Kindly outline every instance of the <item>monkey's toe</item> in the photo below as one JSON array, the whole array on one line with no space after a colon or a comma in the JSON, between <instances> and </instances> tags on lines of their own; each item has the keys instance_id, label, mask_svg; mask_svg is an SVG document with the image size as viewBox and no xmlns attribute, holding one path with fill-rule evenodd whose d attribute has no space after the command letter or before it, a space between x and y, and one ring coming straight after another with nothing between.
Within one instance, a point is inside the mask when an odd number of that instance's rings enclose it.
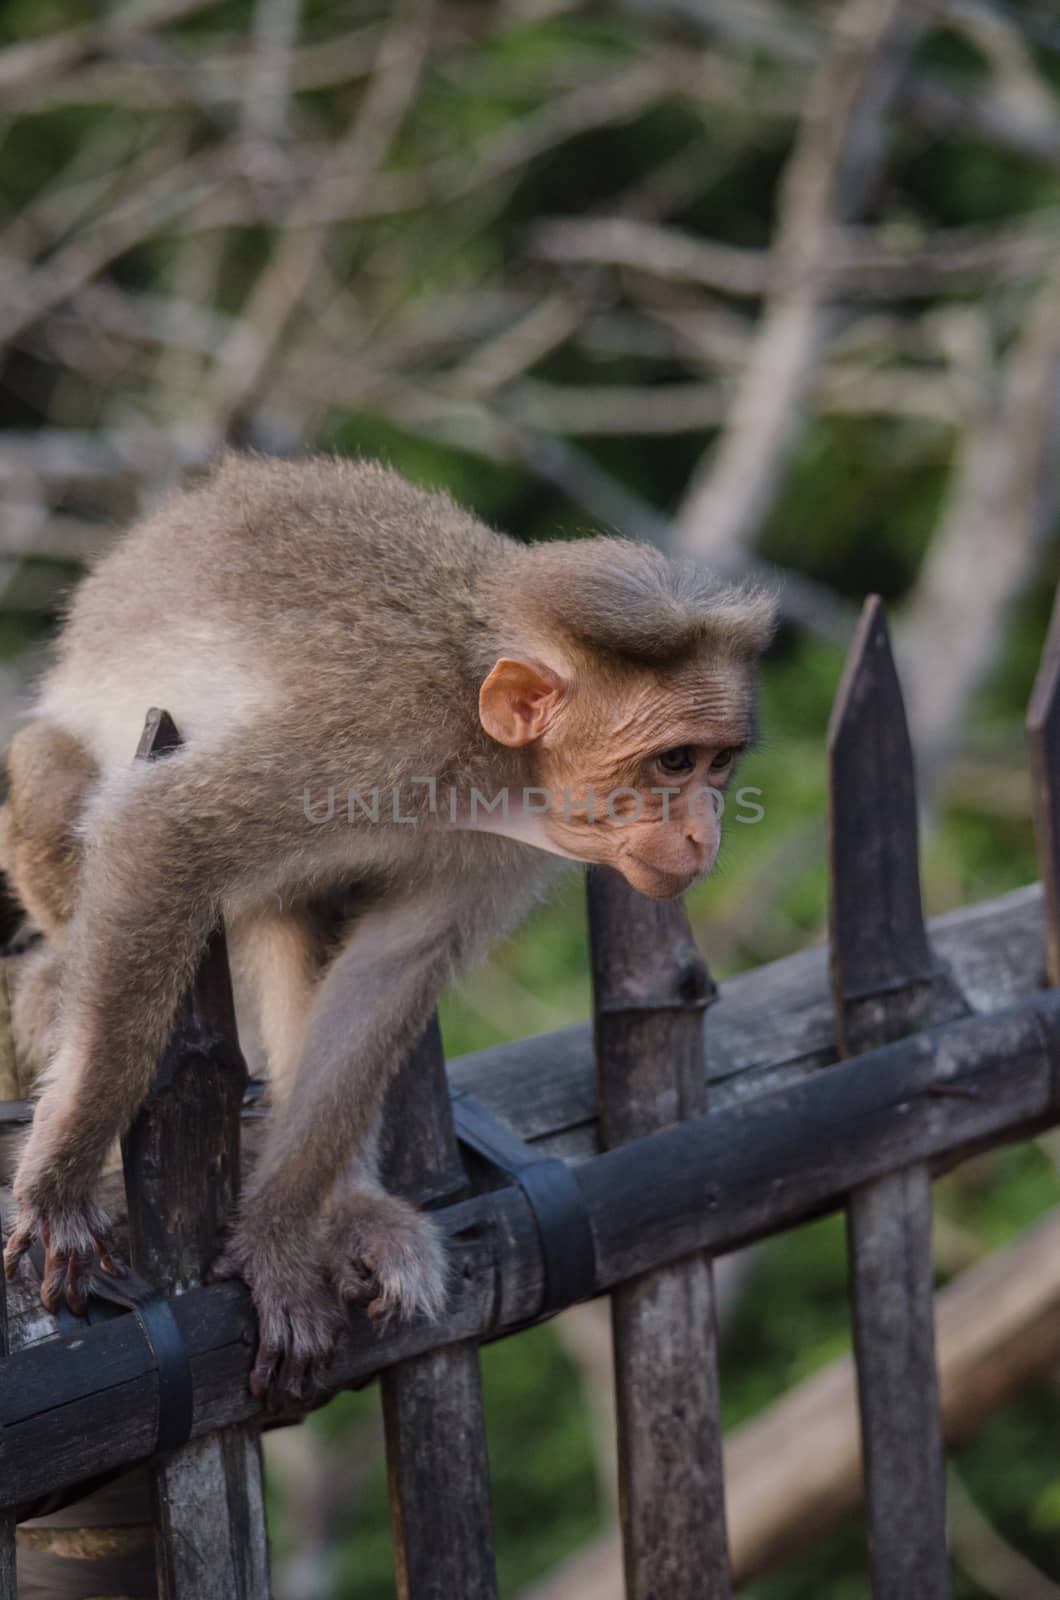
<instances>
[{"instance_id":1,"label":"monkey's toe","mask_svg":"<svg viewBox=\"0 0 1060 1600\"><path fill-rule=\"evenodd\" d=\"M340 1299L347 1304L362 1304L373 1327L381 1333L394 1318L406 1321L420 1315L432 1320L440 1314L446 1298L446 1266L444 1245L434 1220L395 1196L359 1192L346 1197L328 1219L326 1235L327 1262Z\"/></svg>"},{"instance_id":2,"label":"monkey's toe","mask_svg":"<svg viewBox=\"0 0 1060 1600\"><path fill-rule=\"evenodd\" d=\"M258 1319L258 1342L248 1384L252 1395L271 1409L306 1400L324 1389L323 1375L330 1362L345 1319L314 1252L296 1241L290 1229L278 1233L246 1222L239 1227L207 1275L210 1282L240 1276L250 1289Z\"/></svg>"},{"instance_id":3,"label":"monkey's toe","mask_svg":"<svg viewBox=\"0 0 1060 1600\"><path fill-rule=\"evenodd\" d=\"M322 1375L332 1358L343 1321L334 1307L310 1313L306 1309L287 1306L259 1314L259 1342L249 1382L252 1395L272 1409L306 1400L322 1389Z\"/></svg>"},{"instance_id":4,"label":"monkey's toe","mask_svg":"<svg viewBox=\"0 0 1060 1600\"><path fill-rule=\"evenodd\" d=\"M82 1205L39 1205L23 1202L4 1253L4 1277L12 1278L22 1258L38 1239L44 1245L45 1257L40 1292L41 1303L54 1315L64 1303L74 1315L82 1315L86 1307L92 1272L98 1268L110 1276L122 1277L128 1269L114 1247L107 1220L93 1203Z\"/></svg>"},{"instance_id":5,"label":"monkey's toe","mask_svg":"<svg viewBox=\"0 0 1060 1600\"><path fill-rule=\"evenodd\" d=\"M381 1273L375 1262L365 1254L348 1260L337 1283L339 1297L345 1305L362 1305L369 1322L377 1333L382 1334L395 1318L410 1319L415 1313L414 1302L416 1290L405 1281L399 1281L384 1265Z\"/></svg>"},{"instance_id":6,"label":"monkey's toe","mask_svg":"<svg viewBox=\"0 0 1060 1600\"><path fill-rule=\"evenodd\" d=\"M372 1265L362 1256L347 1256L340 1266L335 1281L340 1299L346 1304L372 1303L379 1292L379 1283Z\"/></svg>"},{"instance_id":7,"label":"monkey's toe","mask_svg":"<svg viewBox=\"0 0 1060 1600\"><path fill-rule=\"evenodd\" d=\"M93 1266L91 1258L84 1254L46 1251L40 1294L42 1303L52 1314L56 1314L64 1303L73 1315L82 1315L87 1305L88 1285Z\"/></svg>"},{"instance_id":8,"label":"monkey's toe","mask_svg":"<svg viewBox=\"0 0 1060 1600\"><path fill-rule=\"evenodd\" d=\"M21 1261L35 1242L37 1228L28 1224L22 1224L15 1227L10 1235L4 1250L3 1265L5 1278L10 1281L14 1276Z\"/></svg>"}]
</instances>

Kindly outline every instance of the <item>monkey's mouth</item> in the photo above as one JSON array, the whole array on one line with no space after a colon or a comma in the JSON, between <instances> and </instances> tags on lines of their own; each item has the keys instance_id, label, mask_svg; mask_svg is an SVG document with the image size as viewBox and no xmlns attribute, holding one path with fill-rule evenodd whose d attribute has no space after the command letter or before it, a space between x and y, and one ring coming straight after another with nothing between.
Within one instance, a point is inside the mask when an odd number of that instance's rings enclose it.
<instances>
[{"instance_id":1,"label":"monkey's mouth","mask_svg":"<svg viewBox=\"0 0 1060 1600\"><path fill-rule=\"evenodd\" d=\"M621 867L623 874L635 889L651 898L670 899L680 896L705 874L706 869L677 873L662 868L629 850L623 853Z\"/></svg>"}]
</instances>

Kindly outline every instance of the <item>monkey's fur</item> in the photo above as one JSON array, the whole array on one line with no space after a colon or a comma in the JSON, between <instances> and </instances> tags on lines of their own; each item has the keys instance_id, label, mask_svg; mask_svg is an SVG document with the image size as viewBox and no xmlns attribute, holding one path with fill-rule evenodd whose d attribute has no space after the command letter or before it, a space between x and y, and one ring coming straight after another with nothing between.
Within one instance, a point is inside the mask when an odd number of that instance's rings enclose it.
<instances>
[{"instance_id":1,"label":"monkey's fur","mask_svg":"<svg viewBox=\"0 0 1060 1600\"><path fill-rule=\"evenodd\" d=\"M223 913L236 966L255 983L275 1102L282 1102L218 1273L241 1273L256 1299L261 1339L251 1387L300 1394L328 1359L346 1301L367 1300L372 1317L438 1313L445 1296L444 1258L431 1220L379 1188L374 1159L378 1109L388 1076L422 1029L442 985L516 922L554 867L548 852L614 864L649 894L675 894L714 861L717 821L671 819L651 788L674 769L721 789L750 727L753 663L772 629L769 600L614 538L523 547L491 531L444 496L423 493L380 465L325 459L286 463L229 455L212 476L132 530L81 585L35 708L9 750L10 795L0 825L4 863L20 900L47 938L36 1002L51 1063L13 1188L18 1210L5 1261L9 1275L35 1237L46 1241L45 1304L83 1304L85 1274L95 1262L119 1271L94 1191L107 1148L134 1116L208 932ZM550 811L502 825L430 814L429 776L443 793L551 791ZM149 705L171 711L185 744L162 763L130 762ZM637 818L575 816L558 799L623 787L648 806ZM346 795L379 789L384 797L379 823L347 815ZM328 902L352 893L357 907L337 944Z\"/></svg>"}]
</instances>

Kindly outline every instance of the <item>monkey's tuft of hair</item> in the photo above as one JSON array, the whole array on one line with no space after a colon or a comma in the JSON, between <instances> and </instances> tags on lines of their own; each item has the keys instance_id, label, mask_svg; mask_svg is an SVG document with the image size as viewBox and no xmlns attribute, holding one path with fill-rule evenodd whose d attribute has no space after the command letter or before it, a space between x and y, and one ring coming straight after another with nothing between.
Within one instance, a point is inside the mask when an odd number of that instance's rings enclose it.
<instances>
[{"instance_id":1,"label":"monkey's tuft of hair","mask_svg":"<svg viewBox=\"0 0 1060 1600\"><path fill-rule=\"evenodd\" d=\"M620 658L645 665L676 664L710 647L741 659L753 660L770 641L776 624L776 599L761 586L729 584L693 560L667 558L657 549L617 537L551 542L523 549L518 588L520 610L526 621L591 652L606 651Z\"/></svg>"}]
</instances>

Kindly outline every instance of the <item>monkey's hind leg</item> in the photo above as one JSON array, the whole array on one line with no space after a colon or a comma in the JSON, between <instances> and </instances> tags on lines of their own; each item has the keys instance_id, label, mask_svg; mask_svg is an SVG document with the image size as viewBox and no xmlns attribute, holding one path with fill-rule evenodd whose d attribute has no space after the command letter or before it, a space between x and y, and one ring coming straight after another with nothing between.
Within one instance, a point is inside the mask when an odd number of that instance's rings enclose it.
<instances>
[{"instance_id":1,"label":"monkey's hind leg","mask_svg":"<svg viewBox=\"0 0 1060 1600\"><path fill-rule=\"evenodd\" d=\"M280 908L265 903L228 922L228 938L243 1053L267 1071L270 1106L274 1115L288 1098L302 1049L317 985L326 967L326 953L314 923L304 906Z\"/></svg>"},{"instance_id":2,"label":"monkey's hind leg","mask_svg":"<svg viewBox=\"0 0 1060 1600\"><path fill-rule=\"evenodd\" d=\"M392 1316L436 1315L446 1299L446 1266L443 1239L433 1218L382 1190L375 1175L374 1141L388 1077L423 1029L451 963L457 938L448 901L408 897L380 903L358 920L348 941L319 984L295 1081L279 1115L271 1118L265 1148L244 1190L241 1217L212 1276L240 1275L251 1289L259 1321L259 1344L250 1383L253 1394L301 1397L329 1362L347 1302L364 1302L377 1327Z\"/></svg>"},{"instance_id":3,"label":"monkey's hind leg","mask_svg":"<svg viewBox=\"0 0 1060 1600\"><path fill-rule=\"evenodd\" d=\"M50 939L60 939L74 911L83 849L76 829L89 792L100 775L95 760L81 741L53 724L37 718L16 731L7 752L8 797L0 816L0 859L15 894L34 925Z\"/></svg>"}]
</instances>

